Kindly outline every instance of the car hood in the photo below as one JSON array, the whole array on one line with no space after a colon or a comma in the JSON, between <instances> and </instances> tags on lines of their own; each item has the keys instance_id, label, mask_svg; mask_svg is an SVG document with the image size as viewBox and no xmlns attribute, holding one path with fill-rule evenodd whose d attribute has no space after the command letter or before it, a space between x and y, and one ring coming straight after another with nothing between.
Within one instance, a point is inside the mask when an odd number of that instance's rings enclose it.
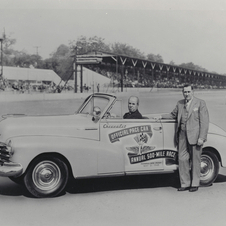
<instances>
[{"instance_id":1,"label":"car hood","mask_svg":"<svg viewBox=\"0 0 226 226\"><path fill-rule=\"evenodd\" d=\"M209 129L208 134L214 134L224 136L226 137L226 131L221 128L218 126L212 123L209 124Z\"/></svg>"},{"instance_id":2,"label":"car hood","mask_svg":"<svg viewBox=\"0 0 226 226\"><path fill-rule=\"evenodd\" d=\"M4 141L12 137L21 136L59 136L76 137L90 139L98 139L98 134L97 130L99 129L98 123L94 123L91 116L89 115L76 114L74 115L48 116L13 116L7 117L0 122L0 140Z\"/></svg>"}]
</instances>

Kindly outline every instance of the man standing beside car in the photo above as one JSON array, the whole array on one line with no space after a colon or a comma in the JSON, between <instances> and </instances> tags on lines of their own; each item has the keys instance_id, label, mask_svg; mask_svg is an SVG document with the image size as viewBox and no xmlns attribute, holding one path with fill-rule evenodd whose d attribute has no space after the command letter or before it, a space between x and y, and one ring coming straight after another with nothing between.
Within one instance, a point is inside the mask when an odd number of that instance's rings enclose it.
<instances>
[{"instance_id":1,"label":"man standing beside car","mask_svg":"<svg viewBox=\"0 0 226 226\"><path fill-rule=\"evenodd\" d=\"M191 192L197 191L200 183L201 156L202 151L202 147L204 143L207 139L207 135L209 126L209 116L205 101L194 97L193 87L190 85L185 85L183 88L183 93L184 99L179 101L178 102L174 110L169 114L162 115L157 119L166 119L168 118L177 119L176 140L178 147L179 173L181 186L177 191L184 191L188 190Z\"/></svg>"}]
</instances>

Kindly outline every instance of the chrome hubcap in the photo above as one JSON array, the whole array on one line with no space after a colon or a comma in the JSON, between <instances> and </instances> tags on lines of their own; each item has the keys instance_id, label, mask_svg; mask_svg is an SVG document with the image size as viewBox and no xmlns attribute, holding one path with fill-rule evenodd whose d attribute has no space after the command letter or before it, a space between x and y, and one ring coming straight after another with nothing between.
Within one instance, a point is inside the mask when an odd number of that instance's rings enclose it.
<instances>
[{"instance_id":1,"label":"chrome hubcap","mask_svg":"<svg viewBox=\"0 0 226 226\"><path fill-rule=\"evenodd\" d=\"M203 179L207 179L211 177L212 177L212 176L214 173L214 163L212 159L208 156L206 155L202 155L201 160L201 178Z\"/></svg>"},{"instance_id":2,"label":"chrome hubcap","mask_svg":"<svg viewBox=\"0 0 226 226\"><path fill-rule=\"evenodd\" d=\"M35 185L38 189L46 191L51 190L57 187L59 183L61 177L61 173L59 167L54 162L50 161L42 161L35 167L32 174L32 178Z\"/></svg>"}]
</instances>

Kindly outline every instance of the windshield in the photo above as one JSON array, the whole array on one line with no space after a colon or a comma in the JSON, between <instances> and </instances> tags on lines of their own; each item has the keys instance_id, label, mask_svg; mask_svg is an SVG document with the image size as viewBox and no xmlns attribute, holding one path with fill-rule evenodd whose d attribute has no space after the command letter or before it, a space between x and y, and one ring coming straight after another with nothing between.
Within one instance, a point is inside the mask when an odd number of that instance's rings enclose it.
<instances>
[{"instance_id":1,"label":"windshield","mask_svg":"<svg viewBox=\"0 0 226 226\"><path fill-rule=\"evenodd\" d=\"M117 100L106 113L104 116L104 118L113 118L118 119L120 118L121 120L122 116L122 102L121 100Z\"/></svg>"},{"instance_id":2,"label":"windshield","mask_svg":"<svg viewBox=\"0 0 226 226\"><path fill-rule=\"evenodd\" d=\"M105 109L109 103L109 98L105 97L95 96L91 98L80 112L82 114L88 114L93 115L93 113L94 107L99 108L101 112L102 113Z\"/></svg>"}]
</instances>

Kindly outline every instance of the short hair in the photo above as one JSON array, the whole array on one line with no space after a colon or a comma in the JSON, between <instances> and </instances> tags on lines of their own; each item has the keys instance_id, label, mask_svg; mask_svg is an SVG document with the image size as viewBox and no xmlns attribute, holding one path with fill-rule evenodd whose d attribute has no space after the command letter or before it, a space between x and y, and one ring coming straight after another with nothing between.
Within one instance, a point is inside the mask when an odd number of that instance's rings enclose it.
<instances>
[{"instance_id":1,"label":"short hair","mask_svg":"<svg viewBox=\"0 0 226 226\"><path fill-rule=\"evenodd\" d=\"M130 96L128 100L128 101L132 98L136 98L137 102L137 105L139 105L139 98L136 96Z\"/></svg>"},{"instance_id":2,"label":"short hair","mask_svg":"<svg viewBox=\"0 0 226 226\"><path fill-rule=\"evenodd\" d=\"M185 84L183 87L183 91L184 89L184 88L189 87L191 87L191 90L193 90L193 86L190 84Z\"/></svg>"}]
</instances>

